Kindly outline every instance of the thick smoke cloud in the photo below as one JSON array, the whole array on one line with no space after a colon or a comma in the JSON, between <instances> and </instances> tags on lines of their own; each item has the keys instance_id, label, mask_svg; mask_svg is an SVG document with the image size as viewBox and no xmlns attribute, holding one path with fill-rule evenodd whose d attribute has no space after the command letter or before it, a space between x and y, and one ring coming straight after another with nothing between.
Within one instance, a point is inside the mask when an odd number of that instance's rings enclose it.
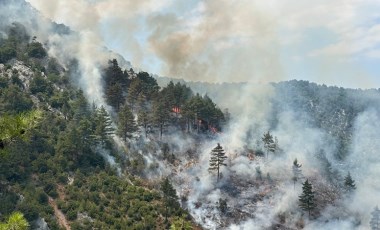
<instances>
[{"instance_id":1,"label":"thick smoke cloud","mask_svg":"<svg viewBox=\"0 0 380 230\"><path fill-rule=\"evenodd\" d=\"M161 8L169 5L169 1L122 1L107 1L89 2L84 0L80 1L45 1L29 0L33 5L49 18L66 24L76 31L90 31L100 38L105 38L120 42L123 38L122 48L127 49L131 53L134 64L138 66L142 64L143 55L156 55L161 64L160 73L191 80L224 81L262 81L266 82L279 80L282 73L282 69L279 58L275 21L273 17L266 16L264 8L248 1L235 4L229 1L209 1L197 3L191 12L183 16L172 13L160 13ZM134 37L137 32L147 37L147 44L142 44ZM104 31L116 36L105 35ZM142 33L142 27L146 29ZM150 48L141 47L143 45Z\"/></svg>"},{"instance_id":2,"label":"thick smoke cloud","mask_svg":"<svg viewBox=\"0 0 380 230\"><path fill-rule=\"evenodd\" d=\"M154 73L192 80L220 82L225 81L240 81L263 82L278 81L282 79L306 78L319 83L336 84L353 87L371 87L377 82L372 70L358 61L357 56L369 63L379 57L377 48L380 42L377 38L379 32L377 20L379 13L375 10L380 6L377 0L359 1L331 1L321 0L305 3L301 3L291 0L250 1L246 0L234 2L224 0L196 1L175 1L171 0L159 1L122 1L110 0L94 1L88 0L66 1L30 0L28 1L49 18L61 23L65 23L76 31L89 30L97 34L111 48L120 53L135 66Z\"/></svg>"},{"instance_id":3,"label":"thick smoke cloud","mask_svg":"<svg viewBox=\"0 0 380 230\"><path fill-rule=\"evenodd\" d=\"M157 56L164 61L165 71L169 76L176 76L191 80L203 80L220 82L243 81L266 82L279 80L282 73L282 67L279 60L278 43L276 32L276 22L273 17L265 14L265 9L249 1L232 2L228 1L211 1L198 2L197 7L190 13L180 17L173 14L159 14L150 17L149 24L153 31L149 38L150 45Z\"/></svg>"},{"instance_id":4,"label":"thick smoke cloud","mask_svg":"<svg viewBox=\"0 0 380 230\"><path fill-rule=\"evenodd\" d=\"M298 28L308 28L324 23L341 35L341 40L349 40L346 35L352 28L346 25L357 17L343 14L356 11L333 7L339 3L319 2L307 12L290 14L301 10L303 5L278 3L281 9L288 9L284 13L273 8L272 4L277 2L242 1L234 4L225 0L212 0L199 3L188 12L181 15L161 11L170 5L180 7L171 1L73 1L30 0L31 4L41 11L45 16L68 25L78 33L62 35L52 34L53 29L46 20L35 19L35 23L30 23L31 12L21 13L18 19L49 47L49 54L57 58L64 65L68 66L73 58L78 60L80 73L77 77L88 99L100 105L104 103L100 67L114 55L104 49L104 31L118 33L113 39L118 42L125 40L123 47L136 57L137 65L143 65L145 55L155 54L158 59L163 73L191 80L224 81L243 81L264 82L281 80L285 73L279 49L281 44L297 42L303 35L296 33L279 41L282 27L292 31ZM342 201L342 206L356 216L346 216L343 220L325 221L331 217L338 217L343 213L333 207L327 208L321 219L305 223L307 229L355 229L355 219L362 219L362 229L368 228L369 212L377 201L379 159L376 152L379 136L377 122L379 118L377 110L369 110L357 118L351 151L346 166L333 161L334 145L327 133L310 125L307 118L299 117L294 108L287 108L277 114L279 122L275 127L271 127L272 106L269 101L276 95L271 85L258 85L248 84L242 86L240 91L221 91L217 96L226 107L233 105L234 118L225 131L214 143L194 143L189 140L175 139L177 145L189 146L199 144L197 161L189 167L185 158L175 179L180 194L188 193L187 205L196 220L205 226L214 229L223 221L215 205L219 198L227 198L230 206L241 208L246 212L256 214L239 223L231 224L230 229L266 229L275 221L278 213L294 212L298 210L297 202L300 186L293 187L291 180L291 164L296 157L303 165L303 172L306 177L320 178L323 170L314 155L322 149L334 169L343 175L350 169L358 187L353 198ZM277 158L262 159L252 162L246 157L245 148L253 148L263 133L270 129L278 139L284 154ZM215 177L208 172L209 153L218 140L225 148L229 158L228 167L222 169L223 178L220 184L215 184ZM259 178L255 173L258 166L265 176L268 171L278 185L271 190L265 185L252 188L241 186L239 196L224 193L226 184L242 181L249 185ZM307 17L307 13L316 16L331 8L340 16L336 23L328 23L331 17ZM270 198L261 201L257 207L250 206L252 198L262 193L270 194ZM138 37L134 37L141 27L145 27L146 44L141 44ZM309 56L317 56L332 52L324 50L311 52ZM146 154L146 161L154 161L154 154ZM353 6L362 5L357 1L352 1ZM108 27L107 22L115 22L114 26ZM167 169L162 171L162 176L169 173ZM199 200L204 203L198 208ZM8 9L2 9L5 16ZM288 18L283 23L280 18ZM295 214L294 219L301 218Z\"/></svg>"}]
</instances>

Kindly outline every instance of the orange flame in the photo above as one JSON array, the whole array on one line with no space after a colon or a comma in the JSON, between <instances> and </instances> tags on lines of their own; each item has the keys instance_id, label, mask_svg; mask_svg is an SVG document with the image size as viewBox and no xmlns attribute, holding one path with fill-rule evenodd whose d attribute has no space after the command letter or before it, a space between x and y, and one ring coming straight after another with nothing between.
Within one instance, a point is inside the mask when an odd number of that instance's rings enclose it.
<instances>
[{"instance_id":1,"label":"orange flame","mask_svg":"<svg viewBox=\"0 0 380 230\"><path fill-rule=\"evenodd\" d=\"M175 106L175 107L172 108L172 112L177 113L177 114L181 112L180 108Z\"/></svg>"}]
</instances>

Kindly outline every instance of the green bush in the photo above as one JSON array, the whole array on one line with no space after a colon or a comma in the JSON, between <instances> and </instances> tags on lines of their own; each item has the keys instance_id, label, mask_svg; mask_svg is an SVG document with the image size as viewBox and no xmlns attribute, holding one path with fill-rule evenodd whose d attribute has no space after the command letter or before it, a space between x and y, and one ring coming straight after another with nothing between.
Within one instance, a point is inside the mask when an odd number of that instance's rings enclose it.
<instances>
[{"instance_id":1,"label":"green bush","mask_svg":"<svg viewBox=\"0 0 380 230\"><path fill-rule=\"evenodd\" d=\"M35 42L35 41L31 43L30 43L27 48L27 52L29 57L38 58L44 58L47 54L45 50L40 42Z\"/></svg>"}]
</instances>

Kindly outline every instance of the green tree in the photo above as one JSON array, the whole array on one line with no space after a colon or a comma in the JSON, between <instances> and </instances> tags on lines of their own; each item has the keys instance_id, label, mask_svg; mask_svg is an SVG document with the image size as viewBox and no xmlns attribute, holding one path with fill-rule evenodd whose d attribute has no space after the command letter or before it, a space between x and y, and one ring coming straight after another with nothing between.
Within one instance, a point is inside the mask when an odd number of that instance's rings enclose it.
<instances>
[{"instance_id":1,"label":"green tree","mask_svg":"<svg viewBox=\"0 0 380 230\"><path fill-rule=\"evenodd\" d=\"M30 83L30 90L33 94L42 93L48 96L51 96L53 92L53 85L46 79L41 75L40 74L36 74Z\"/></svg>"},{"instance_id":2,"label":"green tree","mask_svg":"<svg viewBox=\"0 0 380 230\"><path fill-rule=\"evenodd\" d=\"M4 115L0 117L0 150L4 149L8 144L12 143L15 138L25 137L25 133L30 129L31 129L37 125L38 121L42 117L42 112L37 110L26 113L22 113L15 115Z\"/></svg>"},{"instance_id":3,"label":"green tree","mask_svg":"<svg viewBox=\"0 0 380 230\"><path fill-rule=\"evenodd\" d=\"M176 194L176 191L172 185L167 177L161 182L161 190L163 194L163 198L165 207L165 218L167 222L167 219L168 215L171 208L176 208L178 205L178 201L177 203L178 198Z\"/></svg>"},{"instance_id":4,"label":"green tree","mask_svg":"<svg viewBox=\"0 0 380 230\"><path fill-rule=\"evenodd\" d=\"M202 119L201 115L204 114L203 109L204 111L204 106L202 97L198 94L197 94L193 97L192 97L188 103L187 107L189 114L186 114L190 117L194 119L195 119L196 128L198 133L200 132L200 119Z\"/></svg>"},{"instance_id":5,"label":"green tree","mask_svg":"<svg viewBox=\"0 0 380 230\"><path fill-rule=\"evenodd\" d=\"M191 101L189 101L185 103L181 110L182 117L186 120L187 132L190 132L191 130L192 123L195 119L196 118L196 114L194 113L194 109L192 104Z\"/></svg>"},{"instance_id":6,"label":"green tree","mask_svg":"<svg viewBox=\"0 0 380 230\"><path fill-rule=\"evenodd\" d=\"M308 212L309 218L311 213L311 212L316 206L314 196L314 190L313 192L311 183L307 180L303 183L302 191L303 190L302 194L299 197L299 205L301 209Z\"/></svg>"},{"instance_id":7,"label":"green tree","mask_svg":"<svg viewBox=\"0 0 380 230\"><path fill-rule=\"evenodd\" d=\"M17 54L16 51L16 49L10 46L2 45L0 48L0 63L5 63L13 58L15 58Z\"/></svg>"},{"instance_id":8,"label":"green tree","mask_svg":"<svg viewBox=\"0 0 380 230\"><path fill-rule=\"evenodd\" d=\"M1 94L0 101L0 111L4 111L8 113L20 113L25 112L31 109L32 109L33 103L29 96L23 91L18 87L14 85L11 85L0 93Z\"/></svg>"},{"instance_id":9,"label":"green tree","mask_svg":"<svg viewBox=\"0 0 380 230\"><path fill-rule=\"evenodd\" d=\"M73 161L78 159L78 156L82 154L82 150L83 148L81 140L82 137L81 137L77 127L73 124L71 124L65 131L60 133L56 147L57 147L57 151L67 157L71 158Z\"/></svg>"},{"instance_id":10,"label":"green tree","mask_svg":"<svg viewBox=\"0 0 380 230\"><path fill-rule=\"evenodd\" d=\"M42 58L46 57L47 53L43 47L41 43L36 41L36 37L34 37L32 42L29 45L28 43L27 52L29 57L38 58Z\"/></svg>"},{"instance_id":11,"label":"green tree","mask_svg":"<svg viewBox=\"0 0 380 230\"><path fill-rule=\"evenodd\" d=\"M156 80L147 73L145 72L139 72L136 77L132 79L130 85L128 89L127 101L131 107L131 108L134 112L135 107L143 107L146 102L150 101L157 98L159 90L159 87Z\"/></svg>"},{"instance_id":12,"label":"green tree","mask_svg":"<svg viewBox=\"0 0 380 230\"><path fill-rule=\"evenodd\" d=\"M5 223L0 223L0 230L25 230L29 228L29 224L22 213L20 212L16 212L12 213Z\"/></svg>"},{"instance_id":13,"label":"green tree","mask_svg":"<svg viewBox=\"0 0 380 230\"><path fill-rule=\"evenodd\" d=\"M109 87L113 85L118 84L123 88L127 87L129 81L127 72L123 72L121 68L120 68L116 59L115 59L108 61L108 67L105 69L104 80L106 84L106 90Z\"/></svg>"},{"instance_id":14,"label":"green tree","mask_svg":"<svg viewBox=\"0 0 380 230\"><path fill-rule=\"evenodd\" d=\"M150 122L150 118L147 112L146 112L142 110L138 114L138 125L142 127L143 127L145 134L146 138L147 137L148 131L147 129Z\"/></svg>"},{"instance_id":15,"label":"green tree","mask_svg":"<svg viewBox=\"0 0 380 230\"><path fill-rule=\"evenodd\" d=\"M380 211L377 205L372 213L371 211L371 216L372 216L370 221L370 225L372 230L380 230Z\"/></svg>"},{"instance_id":16,"label":"green tree","mask_svg":"<svg viewBox=\"0 0 380 230\"><path fill-rule=\"evenodd\" d=\"M126 142L127 138L132 138L133 133L137 131L137 127L136 125L135 118L128 105L125 105L120 111L118 115L119 115L119 122L118 129L118 133Z\"/></svg>"},{"instance_id":17,"label":"green tree","mask_svg":"<svg viewBox=\"0 0 380 230\"><path fill-rule=\"evenodd\" d=\"M356 189L355 181L352 178L349 172L348 173L344 180L344 186L346 190L346 191L350 192Z\"/></svg>"},{"instance_id":18,"label":"green tree","mask_svg":"<svg viewBox=\"0 0 380 230\"><path fill-rule=\"evenodd\" d=\"M100 109L97 109L95 115L95 122L96 126L94 134L95 138L95 139L100 145L104 147L106 143L110 136L114 135L114 128L113 128L111 119L108 113L104 107L105 106L101 106Z\"/></svg>"},{"instance_id":19,"label":"green tree","mask_svg":"<svg viewBox=\"0 0 380 230\"><path fill-rule=\"evenodd\" d=\"M170 229L171 230L192 230L193 228L191 222L186 220L186 216L184 215L180 217L175 217L171 224Z\"/></svg>"},{"instance_id":20,"label":"green tree","mask_svg":"<svg viewBox=\"0 0 380 230\"><path fill-rule=\"evenodd\" d=\"M106 97L107 103L116 109L116 111L119 111L120 106L124 101L123 91L122 88L121 84L117 83L113 85L111 85L107 88L105 93L106 95Z\"/></svg>"},{"instance_id":21,"label":"green tree","mask_svg":"<svg viewBox=\"0 0 380 230\"><path fill-rule=\"evenodd\" d=\"M163 130L164 128L167 124L169 120L170 116L169 112L162 101L156 101L153 106L153 121L156 126L158 126L160 135L160 138L162 138Z\"/></svg>"},{"instance_id":22,"label":"green tree","mask_svg":"<svg viewBox=\"0 0 380 230\"><path fill-rule=\"evenodd\" d=\"M211 157L209 163L209 171L217 171L217 182L219 181L220 177L220 167L222 166L226 166L228 165L223 162L226 160L227 156L225 156L225 153L221 145L218 143L216 147L211 151Z\"/></svg>"},{"instance_id":23,"label":"green tree","mask_svg":"<svg viewBox=\"0 0 380 230\"><path fill-rule=\"evenodd\" d=\"M264 144L264 148L265 148L267 155L267 159L268 157L269 152L270 152L274 153L275 151L275 142L273 137L270 133L269 131L263 135L262 140Z\"/></svg>"}]
</instances>

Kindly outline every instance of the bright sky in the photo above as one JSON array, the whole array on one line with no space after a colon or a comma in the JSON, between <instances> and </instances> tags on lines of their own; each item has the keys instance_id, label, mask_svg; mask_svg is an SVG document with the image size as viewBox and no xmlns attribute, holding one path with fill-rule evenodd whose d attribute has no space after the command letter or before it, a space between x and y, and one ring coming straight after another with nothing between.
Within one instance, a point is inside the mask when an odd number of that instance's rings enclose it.
<instances>
[{"instance_id":1,"label":"bright sky","mask_svg":"<svg viewBox=\"0 0 380 230\"><path fill-rule=\"evenodd\" d=\"M134 65L152 73L190 80L221 82L251 81L256 82L301 79L324 84L355 88L380 88L380 69L378 64L380 60L380 0L321 0L307 1L285 0L206 0L124 0L27 0L35 7L48 17L60 23L64 23L77 31L93 31L102 39L107 47L122 55Z\"/></svg>"}]
</instances>

